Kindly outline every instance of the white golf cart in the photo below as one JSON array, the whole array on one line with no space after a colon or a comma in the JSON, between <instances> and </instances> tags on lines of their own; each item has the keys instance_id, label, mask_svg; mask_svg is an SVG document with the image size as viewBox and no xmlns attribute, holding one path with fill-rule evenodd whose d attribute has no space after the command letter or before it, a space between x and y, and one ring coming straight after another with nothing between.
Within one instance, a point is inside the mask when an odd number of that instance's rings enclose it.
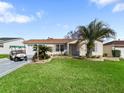
<instances>
[{"instance_id":1,"label":"white golf cart","mask_svg":"<svg viewBox=\"0 0 124 93\"><path fill-rule=\"evenodd\" d=\"M10 60L17 62L18 61L24 61L22 60L27 61L26 48L25 46L10 46L11 51L10 52Z\"/></svg>"}]
</instances>

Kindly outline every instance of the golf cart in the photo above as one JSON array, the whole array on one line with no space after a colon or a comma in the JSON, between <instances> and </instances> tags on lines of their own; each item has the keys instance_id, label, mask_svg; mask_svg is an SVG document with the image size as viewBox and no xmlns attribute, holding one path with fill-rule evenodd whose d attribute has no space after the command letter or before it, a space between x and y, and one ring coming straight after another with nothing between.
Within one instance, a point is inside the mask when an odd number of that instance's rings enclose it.
<instances>
[{"instance_id":1,"label":"golf cart","mask_svg":"<svg viewBox=\"0 0 124 93\"><path fill-rule=\"evenodd\" d=\"M27 61L26 49L25 46L10 46L11 51L10 52L10 60L17 62L18 61L24 61L22 60Z\"/></svg>"}]
</instances>

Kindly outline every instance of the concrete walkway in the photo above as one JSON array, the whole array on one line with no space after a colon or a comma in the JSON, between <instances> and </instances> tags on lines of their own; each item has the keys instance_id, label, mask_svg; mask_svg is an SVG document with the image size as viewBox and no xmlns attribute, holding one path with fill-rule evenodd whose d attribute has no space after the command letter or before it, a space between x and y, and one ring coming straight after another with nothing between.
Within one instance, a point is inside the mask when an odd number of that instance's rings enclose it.
<instances>
[{"instance_id":1,"label":"concrete walkway","mask_svg":"<svg viewBox=\"0 0 124 93\"><path fill-rule=\"evenodd\" d=\"M27 64L31 61L21 61L17 62L11 61L8 59L0 59L0 77L1 77L8 74L9 73L21 67L26 64Z\"/></svg>"}]
</instances>

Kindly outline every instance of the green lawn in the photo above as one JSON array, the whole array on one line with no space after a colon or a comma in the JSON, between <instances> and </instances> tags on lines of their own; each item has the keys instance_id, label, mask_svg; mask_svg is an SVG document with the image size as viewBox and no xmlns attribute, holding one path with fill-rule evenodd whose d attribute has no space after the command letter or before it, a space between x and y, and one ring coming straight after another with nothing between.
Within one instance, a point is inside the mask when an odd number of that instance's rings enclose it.
<instances>
[{"instance_id":1,"label":"green lawn","mask_svg":"<svg viewBox=\"0 0 124 93\"><path fill-rule=\"evenodd\" d=\"M0 54L0 59L3 58L8 58L10 56L6 54Z\"/></svg>"},{"instance_id":2,"label":"green lawn","mask_svg":"<svg viewBox=\"0 0 124 93\"><path fill-rule=\"evenodd\" d=\"M4 78L0 78L0 93L124 93L124 62L87 62L83 60L67 58L60 58L56 59L53 59L50 63L44 64L30 64L23 67L8 75L3 77Z\"/></svg>"}]
</instances>

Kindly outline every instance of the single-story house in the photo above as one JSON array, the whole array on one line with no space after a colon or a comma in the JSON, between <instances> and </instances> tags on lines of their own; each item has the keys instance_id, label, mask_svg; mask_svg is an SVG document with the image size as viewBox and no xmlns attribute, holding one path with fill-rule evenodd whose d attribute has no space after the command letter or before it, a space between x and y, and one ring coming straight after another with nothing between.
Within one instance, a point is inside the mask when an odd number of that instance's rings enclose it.
<instances>
[{"instance_id":1,"label":"single-story house","mask_svg":"<svg viewBox=\"0 0 124 93\"><path fill-rule=\"evenodd\" d=\"M57 39L49 38L47 39L34 39L26 41L24 43L26 46L27 53L28 55L32 55L36 52L33 51L33 46L36 45L44 45L50 47L51 47L52 51L53 52L49 52L49 54L54 55L58 55L62 53L66 53L65 52L70 55L75 56L85 56L86 54L87 49L86 46L86 42L84 41L79 44L78 42L77 44L78 40L68 39ZM103 56L103 43L100 41L95 41L95 46L94 50L92 54L95 56Z\"/></svg>"},{"instance_id":2,"label":"single-story house","mask_svg":"<svg viewBox=\"0 0 124 93\"><path fill-rule=\"evenodd\" d=\"M23 44L24 40L23 38L10 38L6 37L8 38L0 38L0 54L9 54L11 50L10 47L13 46L24 46L24 42Z\"/></svg>"},{"instance_id":3,"label":"single-story house","mask_svg":"<svg viewBox=\"0 0 124 93\"><path fill-rule=\"evenodd\" d=\"M105 55L106 53L108 57L112 57L112 50L120 50L121 54L120 58L121 57L124 58L124 41L120 40L116 40L114 41L110 41L112 42L105 43L103 48L104 48L103 50Z\"/></svg>"}]
</instances>

